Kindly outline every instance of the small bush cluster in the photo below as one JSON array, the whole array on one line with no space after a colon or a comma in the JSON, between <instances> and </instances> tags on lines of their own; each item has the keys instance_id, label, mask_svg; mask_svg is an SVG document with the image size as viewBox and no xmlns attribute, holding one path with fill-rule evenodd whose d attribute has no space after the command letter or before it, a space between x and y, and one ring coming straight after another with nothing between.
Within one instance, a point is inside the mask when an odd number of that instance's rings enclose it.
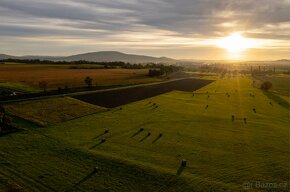
<instances>
[{"instance_id":1,"label":"small bush cluster","mask_svg":"<svg viewBox=\"0 0 290 192\"><path fill-rule=\"evenodd\" d=\"M160 76L164 74L165 73L161 73L163 72L159 69L150 69L148 73L148 76L153 77Z\"/></svg>"},{"instance_id":2,"label":"small bush cluster","mask_svg":"<svg viewBox=\"0 0 290 192\"><path fill-rule=\"evenodd\" d=\"M4 132L8 132L12 130L14 129L12 128L14 128L12 124L13 120L12 117L8 116L5 112L5 108L2 106L0 106L0 134Z\"/></svg>"},{"instance_id":3,"label":"small bush cluster","mask_svg":"<svg viewBox=\"0 0 290 192\"><path fill-rule=\"evenodd\" d=\"M256 96L254 94L250 93L250 96L254 98Z\"/></svg>"},{"instance_id":4,"label":"small bush cluster","mask_svg":"<svg viewBox=\"0 0 290 192\"><path fill-rule=\"evenodd\" d=\"M272 83L268 81L264 82L261 84L261 89L265 91L268 91L271 87L272 89Z\"/></svg>"},{"instance_id":5,"label":"small bush cluster","mask_svg":"<svg viewBox=\"0 0 290 192\"><path fill-rule=\"evenodd\" d=\"M247 124L247 118L245 118L243 119L245 124Z\"/></svg>"}]
</instances>

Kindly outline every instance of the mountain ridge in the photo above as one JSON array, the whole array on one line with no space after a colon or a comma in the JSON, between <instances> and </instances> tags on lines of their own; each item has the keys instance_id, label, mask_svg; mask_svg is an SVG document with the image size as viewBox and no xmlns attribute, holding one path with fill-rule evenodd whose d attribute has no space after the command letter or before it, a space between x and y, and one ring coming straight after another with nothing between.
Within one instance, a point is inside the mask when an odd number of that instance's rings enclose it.
<instances>
[{"instance_id":1,"label":"mountain ridge","mask_svg":"<svg viewBox=\"0 0 290 192\"><path fill-rule=\"evenodd\" d=\"M42 60L61 61L78 61L82 60L92 62L115 62L119 61L133 63L175 63L177 60L165 57L157 57L142 55L128 54L116 51L100 51L98 52L91 52L60 57L52 56L15 56L3 54L0 54L0 60L11 59L30 59L32 60L37 59Z\"/></svg>"}]
</instances>

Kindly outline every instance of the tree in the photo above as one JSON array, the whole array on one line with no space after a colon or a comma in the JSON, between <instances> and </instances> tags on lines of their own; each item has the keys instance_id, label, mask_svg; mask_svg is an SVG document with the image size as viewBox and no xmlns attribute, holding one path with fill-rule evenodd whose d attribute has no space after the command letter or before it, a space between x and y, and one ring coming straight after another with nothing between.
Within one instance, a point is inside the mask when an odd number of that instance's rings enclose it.
<instances>
[{"instance_id":1,"label":"tree","mask_svg":"<svg viewBox=\"0 0 290 192\"><path fill-rule=\"evenodd\" d=\"M163 75L162 71L159 69L149 69L148 75L151 77L154 77Z\"/></svg>"},{"instance_id":2,"label":"tree","mask_svg":"<svg viewBox=\"0 0 290 192\"><path fill-rule=\"evenodd\" d=\"M0 105L0 118L3 117L1 115L4 115L5 111L5 108L4 107Z\"/></svg>"},{"instance_id":3,"label":"tree","mask_svg":"<svg viewBox=\"0 0 290 192\"><path fill-rule=\"evenodd\" d=\"M267 91L272 87L272 83L268 81L264 82L261 84L261 89L265 91Z\"/></svg>"},{"instance_id":4,"label":"tree","mask_svg":"<svg viewBox=\"0 0 290 192\"><path fill-rule=\"evenodd\" d=\"M0 106L0 133L4 130L9 130L12 126L12 117L7 116L5 113L5 108L2 106Z\"/></svg>"},{"instance_id":5,"label":"tree","mask_svg":"<svg viewBox=\"0 0 290 192\"><path fill-rule=\"evenodd\" d=\"M92 85L93 79L91 77L87 76L84 81L87 85L89 89L90 88L92 87Z\"/></svg>"},{"instance_id":6,"label":"tree","mask_svg":"<svg viewBox=\"0 0 290 192\"><path fill-rule=\"evenodd\" d=\"M4 129L4 124L3 119L5 114L5 110L3 106L0 105L0 132L1 134L3 127Z\"/></svg>"},{"instance_id":7,"label":"tree","mask_svg":"<svg viewBox=\"0 0 290 192\"><path fill-rule=\"evenodd\" d=\"M40 83L39 81L39 86L42 90L43 88L43 92L46 92L47 86L47 82L45 81L41 81Z\"/></svg>"}]
</instances>

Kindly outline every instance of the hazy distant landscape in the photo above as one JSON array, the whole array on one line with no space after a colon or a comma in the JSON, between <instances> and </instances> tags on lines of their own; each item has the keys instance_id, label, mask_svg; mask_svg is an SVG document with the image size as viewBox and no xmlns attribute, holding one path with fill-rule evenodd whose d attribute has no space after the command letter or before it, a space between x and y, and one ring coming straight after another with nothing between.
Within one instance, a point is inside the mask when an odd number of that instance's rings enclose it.
<instances>
[{"instance_id":1,"label":"hazy distant landscape","mask_svg":"<svg viewBox=\"0 0 290 192\"><path fill-rule=\"evenodd\" d=\"M188 0L172 1L158 0L142 1L138 0L84 1L68 0L64 1L0 0L0 192L166 192L242 191L246 192L275 191L290 191L290 150L289 118L290 100L290 0L260 1L249 0L245 1L232 0L214 1Z\"/></svg>"}]
</instances>

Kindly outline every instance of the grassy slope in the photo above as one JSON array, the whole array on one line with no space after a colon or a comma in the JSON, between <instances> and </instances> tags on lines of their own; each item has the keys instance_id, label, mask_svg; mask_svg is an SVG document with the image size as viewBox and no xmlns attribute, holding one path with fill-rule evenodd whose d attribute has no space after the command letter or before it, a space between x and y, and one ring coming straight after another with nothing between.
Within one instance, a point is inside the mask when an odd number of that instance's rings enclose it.
<instances>
[{"instance_id":1,"label":"grassy slope","mask_svg":"<svg viewBox=\"0 0 290 192\"><path fill-rule=\"evenodd\" d=\"M260 91L251 87L251 80L245 77L219 80L199 90L195 94L176 91L156 97L124 106L122 110L114 110L77 119L44 129L18 133L0 138L0 160L4 166L0 167L0 174L13 178L17 183L30 189L53 190L89 190L98 188L100 192L106 188L115 191L183 191L195 189L202 191L213 188L217 191L230 190L234 191L242 190L241 186L246 181L279 182L288 181L288 163L289 129L288 110L273 102L273 106L269 105L270 100ZM94 175L77 187L72 185L89 174L96 164L102 168L99 176ZM174 177L179 167L180 161L185 158L189 163L178 179ZM241 120L231 121L232 114L239 118L247 117L247 125ZM147 103L151 101L157 103L159 107L155 110ZM102 137L108 138L105 143L97 145ZM110 129L110 134L100 136L105 129ZM160 132L164 135L160 139L152 143ZM142 127L145 131L132 137ZM145 139L148 130L152 134ZM250 93L255 94L254 98L249 96ZM252 112L255 107L258 113ZM230 93L230 97L226 97L226 93ZM204 108L209 105L208 109Z\"/></svg>"},{"instance_id":2,"label":"grassy slope","mask_svg":"<svg viewBox=\"0 0 290 192\"><path fill-rule=\"evenodd\" d=\"M91 114L103 111L106 109L101 107L100 107L83 102L69 97L58 97L56 98L45 99L34 101L29 101L21 102L10 104L5 105L6 110L11 114L17 116L35 123L42 126L50 125L77 118Z\"/></svg>"}]
</instances>

